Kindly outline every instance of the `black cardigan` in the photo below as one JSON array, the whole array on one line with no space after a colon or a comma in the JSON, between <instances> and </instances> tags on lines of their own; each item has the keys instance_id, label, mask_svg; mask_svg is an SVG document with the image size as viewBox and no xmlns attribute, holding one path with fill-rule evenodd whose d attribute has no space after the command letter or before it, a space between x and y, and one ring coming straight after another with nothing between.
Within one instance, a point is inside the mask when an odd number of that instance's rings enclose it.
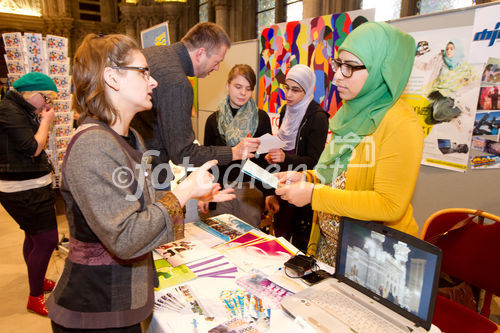
<instances>
[{"instance_id":1,"label":"black cardigan","mask_svg":"<svg viewBox=\"0 0 500 333\"><path fill-rule=\"evenodd\" d=\"M0 179L7 180L20 180L35 179L50 173L52 169L49 163L46 153L43 150L38 156L34 156L39 144L34 137L39 127L39 123L35 112L36 108L28 102L19 94L13 91L9 91L5 97L0 103Z\"/></svg>"},{"instance_id":2,"label":"black cardigan","mask_svg":"<svg viewBox=\"0 0 500 333\"><path fill-rule=\"evenodd\" d=\"M217 111L211 114L207 119L205 127L204 144L206 146L227 146L226 142L219 132L217 121ZM230 173L224 178L231 182L235 181L240 176L241 170L241 166L242 160L239 161L234 161L230 164L225 166L218 165L219 173L217 180L222 186L225 173L230 168ZM258 125L255 133L253 137L259 137L267 133L272 134L271 122L267 113L262 110L258 110ZM251 160L265 169L268 165L267 161L264 158L266 154L262 154L259 158L254 158ZM250 177L246 175L243 175L243 181L250 181ZM257 187L261 187L257 183L261 182L256 182Z\"/></svg>"},{"instance_id":3,"label":"black cardigan","mask_svg":"<svg viewBox=\"0 0 500 333\"><path fill-rule=\"evenodd\" d=\"M289 167L295 168L300 165L305 165L307 170L314 168L318 161L320 156L324 149L328 132L329 114L325 111L322 108L316 101L312 100L309 105L299 127L296 139L295 150L296 155L286 154L284 162L280 164L280 171L287 171ZM286 104L282 109L280 113L279 127L281 127L286 111Z\"/></svg>"}]
</instances>

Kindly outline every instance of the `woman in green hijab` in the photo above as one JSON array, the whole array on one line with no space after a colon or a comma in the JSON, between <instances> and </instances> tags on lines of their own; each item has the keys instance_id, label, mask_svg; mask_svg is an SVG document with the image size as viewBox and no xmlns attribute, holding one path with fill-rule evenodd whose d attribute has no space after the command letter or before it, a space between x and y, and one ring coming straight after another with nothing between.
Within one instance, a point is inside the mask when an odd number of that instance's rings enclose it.
<instances>
[{"instance_id":1,"label":"woman in green hijab","mask_svg":"<svg viewBox=\"0 0 500 333\"><path fill-rule=\"evenodd\" d=\"M415 235L419 232L410 202L416 182L423 149L423 133L413 109L400 98L408 81L412 69L415 52L415 42L411 36L386 23L369 22L360 26L349 35L339 49L338 57L332 61L337 89L344 104L330 121L330 129L334 136L323 152L315 169L304 172L286 172L277 174L282 184L275 192L282 198L299 207L311 203L313 210L317 211L318 218L311 234L309 253L316 252L319 259L331 265L335 264L336 244L340 217L345 216L357 219L379 221L393 228Z\"/></svg>"}]
</instances>

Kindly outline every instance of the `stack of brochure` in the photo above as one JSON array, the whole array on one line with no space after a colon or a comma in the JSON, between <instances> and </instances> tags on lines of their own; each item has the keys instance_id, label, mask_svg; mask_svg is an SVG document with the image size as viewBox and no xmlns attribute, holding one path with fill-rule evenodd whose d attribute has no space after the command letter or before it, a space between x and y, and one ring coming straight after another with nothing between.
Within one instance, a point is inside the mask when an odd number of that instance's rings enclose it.
<instances>
[{"instance_id":1,"label":"stack of brochure","mask_svg":"<svg viewBox=\"0 0 500 333\"><path fill-rule=\"evenodd\" d=\"M224 214L209 218L205 219L207 220L197 222L193 222L193 224L217 237L218 237L224 241L230 241L230 240L240 236L247 232L252 230L257 231L257 229L234 216L230 214Z\"/></svg>"},{"instance_id":2,"label":"stack of brochure","mask_svg":"<svg viewBox=\"0 0 500 333\"><path fill-rule=\"evenodd\" d=\"M256 269L267 274L272 274L278 267L282 267L284 263L298 251L283 238L276 238L273 236L267 235L257 230L250 231L225 243L214 248L220 252L233 263L247 273L252 269Z\"/></svg>"}]
</instances>

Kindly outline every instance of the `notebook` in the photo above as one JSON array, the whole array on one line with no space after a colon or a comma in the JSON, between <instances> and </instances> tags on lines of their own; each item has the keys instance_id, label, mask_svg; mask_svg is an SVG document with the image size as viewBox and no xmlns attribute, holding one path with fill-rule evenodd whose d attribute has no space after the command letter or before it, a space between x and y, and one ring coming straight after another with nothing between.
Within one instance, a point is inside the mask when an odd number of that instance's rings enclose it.
<instances>
[{"instance_id":1,"label":"notebook","mask_svg":"<svg viewBox=\"0 0 500 333\"><path fill-rule=\"evenodd\" d=\"M283 309L294 317L299 317L319 332L371 332L424 332L430 329L434 310L439 278L442 256L440 249L424 241L386 226L381 223L343 218L340 225L336 263L336 271L333 278L329 278L315 285L284 299L281 303Z\"/></svg>"}]
</instances>

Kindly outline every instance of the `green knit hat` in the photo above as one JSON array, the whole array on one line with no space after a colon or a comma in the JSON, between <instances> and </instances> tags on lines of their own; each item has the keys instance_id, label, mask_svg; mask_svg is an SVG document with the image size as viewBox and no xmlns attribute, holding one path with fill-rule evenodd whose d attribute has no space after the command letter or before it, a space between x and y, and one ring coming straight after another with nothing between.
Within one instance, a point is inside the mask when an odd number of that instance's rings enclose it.
<instances>
[{"instance_id":1,"label":"green knit hat","mask_svg":"<svg viewBox=\"0 0 500 333\"><path fill-rule=\"evenodd\" d=\"M19 92L34 91L51 91L58 92L57 87L52 79L48 76L42 73L32 72L24 75L13 83L14 89Z\"/></svg>"}]
</instances>

